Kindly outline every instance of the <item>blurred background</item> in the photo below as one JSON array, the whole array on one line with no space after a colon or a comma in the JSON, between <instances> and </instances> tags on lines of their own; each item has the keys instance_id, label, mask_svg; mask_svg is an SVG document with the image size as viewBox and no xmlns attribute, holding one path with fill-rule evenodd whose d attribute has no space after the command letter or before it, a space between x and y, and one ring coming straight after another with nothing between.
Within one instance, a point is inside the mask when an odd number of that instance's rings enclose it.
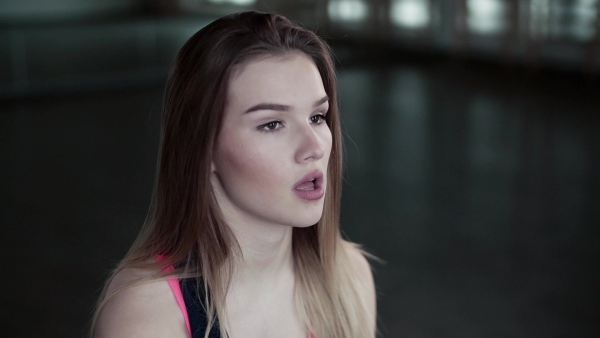
<instances>
[{"instance_id":1,"label":"blurred background","mask_svg":"<svg viewBox=\"0 0 600 338\"><path fill-rule=\"evenodd\" d=\"M0 335L7 337L85 337L94 304L106 277L127 250L145 219L153 184L164 82L176 52L194 32L221 15L247 9L279 12L315 30L333 46L337 60L341 112L345 130L346 166L342 216L343 232L385 262L374 264L378 295L379 324L382 337L597 337L600 332L599 304L600 266L600 153L598 149L600 125L600 0L172 0L0 0L0 248L4 258L1 296Z\"/></svg>"}]
</instances>

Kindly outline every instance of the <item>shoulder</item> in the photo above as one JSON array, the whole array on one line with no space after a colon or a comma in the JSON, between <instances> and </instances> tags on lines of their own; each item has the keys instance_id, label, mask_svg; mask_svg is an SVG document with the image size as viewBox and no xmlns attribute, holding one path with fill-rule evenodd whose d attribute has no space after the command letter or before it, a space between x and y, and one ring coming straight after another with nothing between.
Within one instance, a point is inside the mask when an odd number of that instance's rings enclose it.
<instances>
[{"instance_id":1,"label":"shoulder","mask_svg":"<svg viewBox=\"0 0 600 338\"><path fill-rule=\"evenodd\" d=\"M357 282L357 288L363 297L368 307L372 312L374 316L376 312L376 293L374 280L371 266L365 256L365 254L356 244L345 241L342 244L352 268L352 278Z\"/></svg>"},{"instance_id":2,"label":"shoulder","mask_svg":"<svg viewBox=\"0 0 600 338\"><path fill-rule=\"evenodd\" d=\"M167 280L161 279L151 279L154 272L145 270L126 268L116 273L108 284L106 295L100 308L95 327L94 337L98 338L109 337L180 337L187 337L183 316Z\"/></svg>"},{"instance_id":3,"label":"shoulder","mask_svg":"<svg viewBox=\"0 0 600 338\"><path fill-rule=\"evenodd\" d=\"M372 280L372 274L370 265L366 258L364 253L357 244L351 242L344 241L342 244L345 252L350 261L356 269L359 274L363 276L370 275Z\"/></svg>"}]
</instances>

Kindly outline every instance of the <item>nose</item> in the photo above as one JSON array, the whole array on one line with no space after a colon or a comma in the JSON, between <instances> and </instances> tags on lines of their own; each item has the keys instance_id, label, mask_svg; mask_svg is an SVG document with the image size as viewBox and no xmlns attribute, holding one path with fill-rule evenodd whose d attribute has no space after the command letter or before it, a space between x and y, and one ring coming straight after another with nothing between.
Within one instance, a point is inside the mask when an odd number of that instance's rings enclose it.
<instances>
[{"instance_id":1,"label":"nose","mask_svg":"<svg viewBox=\"0 0 600 338\"><path fill-rule=\"evenodd\" d=\"M316 161L320 159L324 156L325 151L325 147L323 138L312 125L307 125L300 129L299 134L299 138L297 150L295 155L295 159L297 163L303 163L309 161Z\"/></svg>"}]
</instances>

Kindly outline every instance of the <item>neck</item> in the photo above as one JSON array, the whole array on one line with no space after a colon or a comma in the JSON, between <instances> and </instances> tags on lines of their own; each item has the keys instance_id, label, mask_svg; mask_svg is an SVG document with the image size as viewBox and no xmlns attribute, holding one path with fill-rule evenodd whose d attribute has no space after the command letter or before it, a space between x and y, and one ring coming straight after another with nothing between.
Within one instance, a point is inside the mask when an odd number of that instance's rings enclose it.
<instances>
[{"instance_id":1,"label":"neck","mask_svg":"<svg viewBox=\"0 0 600 338\"><path fill-rule=\"evenodd\" d=\"M279 277L289 276L293 271L292 246L292 227L281 225L244 223L242 224L234 222L230 224L240 246L242 257L236 264L232 282L235 284L242 281L245 284L256 282L263 284L266 281L274 281Z\"/></svg>"}]
</instances>

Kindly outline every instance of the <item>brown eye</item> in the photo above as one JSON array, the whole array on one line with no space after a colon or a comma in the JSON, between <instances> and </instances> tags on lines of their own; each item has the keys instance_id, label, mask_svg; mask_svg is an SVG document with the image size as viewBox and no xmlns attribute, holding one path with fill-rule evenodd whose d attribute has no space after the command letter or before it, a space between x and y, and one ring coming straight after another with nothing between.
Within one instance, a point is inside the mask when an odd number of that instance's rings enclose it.
<instances>
[{"instance_id":1,"label":"brown eye","mask_svg":"<svg viewBox=\"0 0 600 338\"><path fill-rule=\"evenodd\" d=\"M278 129L282 127L282 123L279 121L272 121L258 127L259 130L261 131L268 132L275 131Z\"/></svg>"},{"instance_id":2,"label":"brown eye","mask_svg":"<svg viewBox=\"0 0 600 338\"><path fill-rule=\"evenodd\" d=\"M311 123L316 124L320 124L324 122L326 117L324 114L318 114L310 117L310 119Z\"/></svg>"}]
</instances>

